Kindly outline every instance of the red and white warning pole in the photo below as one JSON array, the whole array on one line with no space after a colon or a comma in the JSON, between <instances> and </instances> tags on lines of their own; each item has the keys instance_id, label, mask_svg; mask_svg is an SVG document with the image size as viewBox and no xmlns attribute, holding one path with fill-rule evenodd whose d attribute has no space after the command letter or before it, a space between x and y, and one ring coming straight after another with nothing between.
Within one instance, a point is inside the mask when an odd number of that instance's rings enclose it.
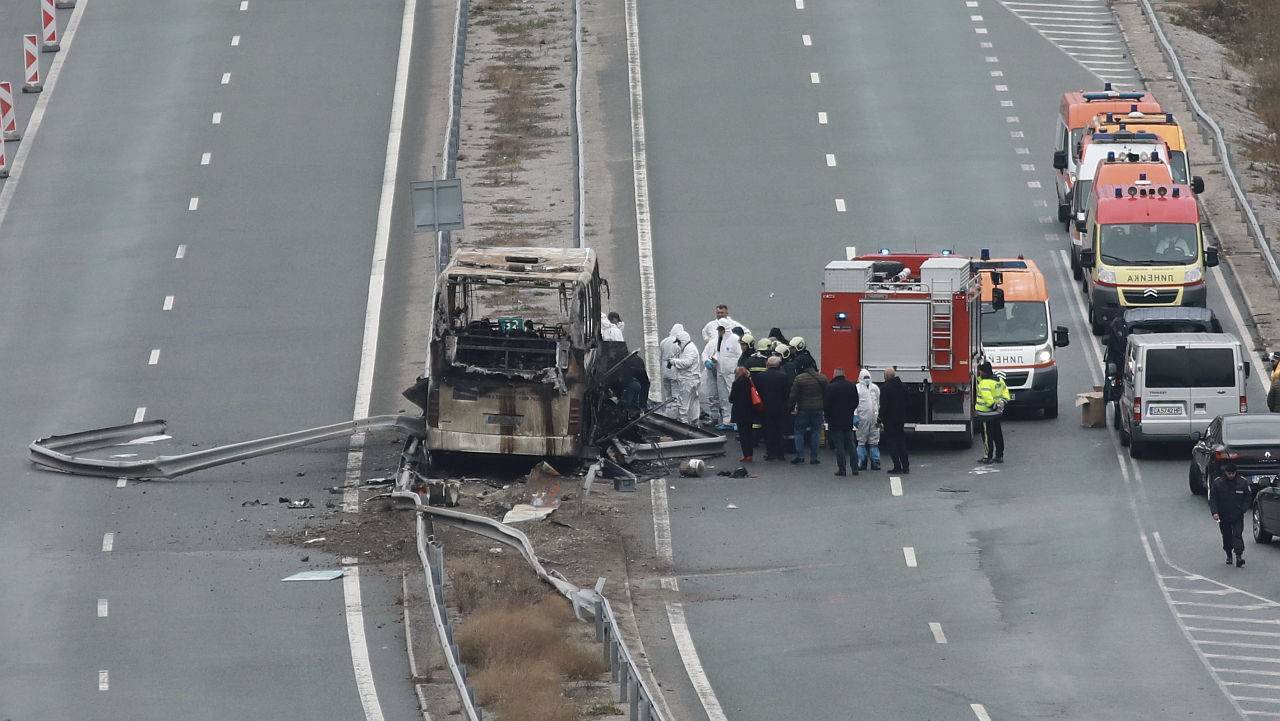
<instances>
[{"instance_id":1,"label":"red and white warning pole","mask_svg":"<svg viewBox=\"0 0 1280 721\"><path fill-rule=\"evenodd\" d=\"M5 81L0 83L0 129L2 129L4 141L15 141L21 139L21 134L17 128L11 82Z\"/></svg>"},{"instance_id":2,"label":"red and white warning pole","mask_svg":"<svg viewBox=\"0 0 1280 721\"><path fill-rule=\"evenodd\" d=\"M0 178L5 178L9 177L9 170L7 164L7 160L3 142L0 142Z\"/></svg>"},{"instance_id":3,"label":"red and white warning pole","mask_svg":"<svg viewBox=\"0 0 1280 721\"><path fill-rule=\"evenodd\" d=\"M57 30L57 23L55 9L55 0L41 0L41 10L43 39L42 52L56 52L60 49Z\"/></svg>"},{"instance_id":4,"label":"red and white warning pole","mask_svg":"<svg viewBox=\"0 0 1280 721\"><path fill-rule=\"evenodd\" d=\"M23 36L23 46L25 73L25 83L23 87L23 93L37 93L42 91L42 84L40 76L39 65L38 36L29 34Z\"/></svg>"}]
</instances>

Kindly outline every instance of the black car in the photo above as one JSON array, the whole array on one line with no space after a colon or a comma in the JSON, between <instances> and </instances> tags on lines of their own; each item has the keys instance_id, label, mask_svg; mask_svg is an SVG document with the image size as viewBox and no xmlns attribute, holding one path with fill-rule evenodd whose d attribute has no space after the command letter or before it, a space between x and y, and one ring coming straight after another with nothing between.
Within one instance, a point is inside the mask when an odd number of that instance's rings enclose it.
<instances>
[{"instance_id":1,"label":"black car","mask_svg":"<svg viewBox=\"0 0 1280 721\"><path fill-rule=\"evenodd\" d=\"M1254 537L1260 542L1268 542L1271 536L1270 528L1280 532L1280 477L1280 414L1231 414L1215 417L1193 447L1189 473L1190 490L1198 495L1206 493L1208 485L1221 471L1221 466L1229 461L1236 464L1238 473L1248 480L1255 492L1254 512Z\"/></svg>"}]
</instances>

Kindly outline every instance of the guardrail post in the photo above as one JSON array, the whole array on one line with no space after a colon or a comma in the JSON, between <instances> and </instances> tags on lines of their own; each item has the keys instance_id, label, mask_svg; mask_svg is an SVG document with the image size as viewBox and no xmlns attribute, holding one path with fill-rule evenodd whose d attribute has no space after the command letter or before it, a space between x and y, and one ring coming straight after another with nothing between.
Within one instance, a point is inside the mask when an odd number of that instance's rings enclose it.
<instances>
[{"instance_id":1,"label":"guardrail post","mask_svg":"<svg viewBox=\"0 0 1280 721\"><path fill-rule=\"evenodd\" d=\"M598 597L594 603L594 617L596 629L596 641L603 641L605 624L603 616L603 602Z\"/></svg>"},{"instance_id":2,"label":"guardrail post","mask_svg":"<svg viewBox=\"0 0 1280 721\"><path fill-rule=\"evenodd\" d=\"M602 642L603 661L610 662L609 642L612 630L609 626L605 626Z\"/></svg>"},{"instance_id":3,"label":"guardrail post","mask_svg":"<svg viewBox=\"0 0 1280 721\"><path fill-rule=\"evenodd\" d=\"M639 709L639 695L637 691L638 682L635 678L631 678L626 685L630 686L630 721L638 721Z\"/></svg>"},{"instance_id":4,"label":"guardrail post","mask_svg":"<svg viewBox=\"0 0 1280 721\"><path fill-rule=\"evenodd\" d=\"M619 701L624 702L629 700L629 696L631 676L630 669L629 667L623 667L622 672L621 679L619 683Z\"/></svg>"},{"instance_id":5,"label":"guardrail post","mask_svg":"<svg viewBox=\"0 0 1280 721\"><path fill-rule=\"evenodd\" d=\"M640 708L640 721L651 721L653 708L651 699L645 698L645 703Z\"/></svg>"},{"instance_id":6,"label":"guardrail post","mask_svg":"<svg viewBox=\"0 0 1280 721\"><path fill-rule=\"evenodd\" d=\"M614 682L618 682L620 677L619 658L618 642L615 640L610 640L608 645L611 679Z\"/></svg>"}]
</instances>

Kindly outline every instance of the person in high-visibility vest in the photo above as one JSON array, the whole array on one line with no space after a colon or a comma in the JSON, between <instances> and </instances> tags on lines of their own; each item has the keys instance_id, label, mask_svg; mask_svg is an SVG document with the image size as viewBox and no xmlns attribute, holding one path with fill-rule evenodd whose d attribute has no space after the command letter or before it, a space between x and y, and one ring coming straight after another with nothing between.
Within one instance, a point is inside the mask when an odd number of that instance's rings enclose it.
<instances>
[{"instance_id":1,"label":"person in high-visibility vest","mask_svg":"<svg viewBox=\"0 0 1280 721\"><path fill-rule=\"evenodd\" d=\"M977 384L975 403L975 414L982 425L984 449L984 455L978 462L986 464L1004 462L1004 441L1002 432L1001 421L1004 409L1011 396L1003 379L995 376L990 362L983 362L979 367L980 378Z\"/></svg>"}]
</instances>

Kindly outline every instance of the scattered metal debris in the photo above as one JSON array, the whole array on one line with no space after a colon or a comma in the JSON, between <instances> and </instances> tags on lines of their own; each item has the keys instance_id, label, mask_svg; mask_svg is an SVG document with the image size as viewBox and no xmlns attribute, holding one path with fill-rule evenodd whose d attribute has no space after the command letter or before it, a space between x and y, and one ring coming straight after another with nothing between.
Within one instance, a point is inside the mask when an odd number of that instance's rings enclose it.
<instances>
[{"instance_id":1,"label":"scattered metal debris","mask_svg":"<svg viewBox=\"0 0 1280 721\"><path fill-rule=\"evenodd\" d=\"M282 579L283 582L300 581L320 581L333 580L344 576L344 570L340 569L329 569L327 570L322 570L302 571Z\"/></svg>"}]
</instances>

